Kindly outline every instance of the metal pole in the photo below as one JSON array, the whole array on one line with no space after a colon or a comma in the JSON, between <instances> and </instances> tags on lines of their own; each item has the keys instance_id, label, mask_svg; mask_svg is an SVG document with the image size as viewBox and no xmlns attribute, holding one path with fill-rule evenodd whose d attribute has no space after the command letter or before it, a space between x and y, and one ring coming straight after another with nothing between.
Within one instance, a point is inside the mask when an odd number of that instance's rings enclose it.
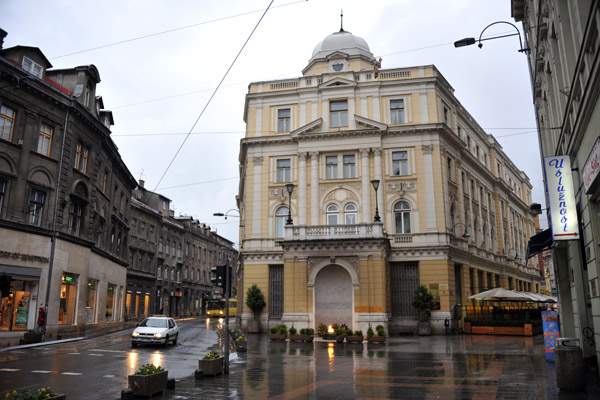
<instances>
[{"instance_id":1,"label":"metal pole","mask_svg":"<svg viewBox=\"0 0 600 400\"><path fill-rule=\"evenodd\" d=\"M225 319L225 338L224 343L225 347L224 356L224 373L227 374L229 373L229 303L230 293L229 264L229 260L230 259L226 258L225 271L225 297L226 305L225 312L226 310Z\"/></svg>"}]
</instances>

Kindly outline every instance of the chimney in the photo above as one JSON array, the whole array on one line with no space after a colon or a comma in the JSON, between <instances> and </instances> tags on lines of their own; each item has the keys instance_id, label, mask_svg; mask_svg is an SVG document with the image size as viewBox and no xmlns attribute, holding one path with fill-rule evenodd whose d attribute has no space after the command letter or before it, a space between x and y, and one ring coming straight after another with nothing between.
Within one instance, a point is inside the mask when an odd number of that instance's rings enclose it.
<instances>
[{"instance_id":1,"label":"chimney","mask_svg":"<svg viewBox=\"0 0 600 400\"><path fill-rule=\"evenodd\" d=\"M139 186L142 188L144 188L145 181L140 179L139 182Z\"/></svg>"},{"instance_id":2,"label":"chimney","mask_svg":"<svg viewBox=\"0 0 600 400\"><path fill-rule=\"evenodd\" d=\"M3 47L3 43L4 39L7 35L7 32L0 28L0 51Z\"/></svg>"}]
</instances>

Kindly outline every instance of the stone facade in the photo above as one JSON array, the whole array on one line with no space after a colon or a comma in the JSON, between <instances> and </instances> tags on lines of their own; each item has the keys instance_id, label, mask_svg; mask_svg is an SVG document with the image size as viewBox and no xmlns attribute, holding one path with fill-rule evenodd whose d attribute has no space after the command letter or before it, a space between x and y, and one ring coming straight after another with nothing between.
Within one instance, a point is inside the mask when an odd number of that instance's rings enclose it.
<instances>
[{"instance_id":1,"label":"stone facade","mask_svg":"<svg viewBox=\"0 0 600 400\"><path fill-rule=\"evenodd\" d=\"M364 331L380 323L392 332L414 329L418 316L411 304L414 288L425 283L434 295L433 328L443 333L445 318L459 318L460 311L473 304L467 296L497 286L538 293L541 275L535 264L524 261L528 238L535 233L534 219L528 214L532 187L527 176L512 163L493 136L486 134L453 94L453 89L434 65L382 70L363 39L341 29L318 44L301 78L250 83L245 105L246 137L241 141L240 160L241 181L237 204L241 214L241 277L239 301L248 287L257 283L269 303L260 316L264 327L285 323L299 328L345 322L351 329ZM243 324L255 316L244 305Z\"/></svg>"}]
</instances>

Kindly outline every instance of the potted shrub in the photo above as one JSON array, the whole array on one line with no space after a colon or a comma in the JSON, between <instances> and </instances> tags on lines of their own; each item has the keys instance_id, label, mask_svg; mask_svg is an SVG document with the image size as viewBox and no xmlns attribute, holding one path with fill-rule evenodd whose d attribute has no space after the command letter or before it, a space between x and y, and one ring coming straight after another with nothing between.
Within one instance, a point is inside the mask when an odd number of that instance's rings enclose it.
<instances>
[{"instance_id":1,"label":"potted shrub","mask_svg":"<svg viewBox=\"0 0 600 400\"><path fill-rule=\"evenodd\" d=\"M143 396L150 397L157 393L163 392L167 387L168 372L159 366L154 366L152 363L139 367L135 374L128 376L129 387L133 392L134 396Z\"/></svg>"},{"instance_id":2,"label":"potted shrub","mask_svg":"<svg viewBox=\"0 0 600 400\"><path fill-rule=\"evenodd\" d=\"M42 341L42 332L40 331L33 330L29 330L24 333L24 337L23 338L24 344L29 344L38 343Z\"/></svg>"},{"instance_id":3,"label":"potted shrub","mask_svg":"<svg viewBox=\"0 0 600 400\"><path fill-rule=\"evenodd\" d=\"M198 366L203 372L204 376L215 376L223 372L224 368L224 357L220 355L218 350L206 354L202 359L198 360Z\"/></svg>"},{"instance_id":4,"label":"potted shrub","mask_svg":"<svg viewBox=\"0 0 600 400\"><path fill-rule=\"evenodd\" d=\"M289 330L289 337L290 341L303 341L304 339L304 335L302 334L298 334L297 329L292 325L290 329Z\"/></svg>"},{"instance_id":5,"label":"potted shrub","mask_svg":"<svg viewBox=\"0 0 600 400\"><path fill-rule=\"evenodd\" d=\"M349 343L362 343L364 339L362 331L358 330L355 330L351 335L347 335L346 337L346 341Z\"/></svg>"},{"instance_id":6,"label":"potted shrub","mask_svg":"<svg viewBox=\"0 0 600 400\"><path fill-rule=\"evenodd\" d=\"M247 328L249 333L261 333L261 326L259 316L261 312L264 308L266 304L264 296L261 291L255 283L247 290L246 297L246 306L252 310L254 317L252 320L248 321L248 326Z\"/></svg>"},{"instance_id":7,"label":"potted shrub","mask_svg":"<svg viewBox=\"0 0 600 400\"><path fill-rule=\"evenodd\" d=\"M336 332L336 342L338 343L342 343L344 340L345 334L345 330L341 328L339 328Z\"/></svg>"},{"instance_id":8,"label":"potted shrub","mask_svg":"<svg viewBox=\"0 0 600 400\"><path fill-rule=\"evenodd\" d=\"M11 392L7 392L3 398L10 400L66 400L66 394L55 394L48 386L43 388L39 389L35 392L28 391L20 392L20 393L15 390Z\"/></svg>"},{"instance_id":9,"label":"potted shrub","mask_svg":"<svg viewBox=\"0 0 600 400\"><path fill-rule=\"evenodd\" d=\"M420 285L415 291L414 296L412 302L412 306L420 311L420 318L417 327L417 335L431 335L431 322L430 324L431 313L430 311L433 306L433 297L426 286Z\"/></svg>"},{"instance_id":10,"label":"potted shrub","mask_svg":"<svg viewBox=\"0 0 600 400\"><path fill-rule=\"evenodd\" d=\"M280 325L275 327L270 328L270 339L272 340L285 341L287 337L287 326L283 324Z\"/></svg>"},{"instance_id":11,"label":"potted shrub","mask_svg":"<svg viewBox=\"0 0 600 400\"><path fill-rule=\"evenodd\" d=\"M234 333L235 335L235 345L238 352L245 352L247 349L247 341L243 334L239 330Z\"/></svg>"},{"instance_id":12,"label":"potted shrub","mask_svg":"<svg viewBox=\"0 0 600 400\"><path fill-rule=\"evenodd\" d=\"M369 331L367 331L367 341L370 343L383 343L385 340L385 331L383 325L377 325L376 328L376 335L374 335L372 330L370 326L369 328L372 334L369 338Z\"/></svg>"},{"instance_id":13,"label":"potted shrub","mask_svg":"<svg viewBox=\"0 0 600 400\"><path fill-rule=\"evenodd\" d=\"M301 334L303 330L304 331L303 336L303 340L307 342L313 342L314 338L314 329L310 328L305 328L301 330Z\"/></svg>"},{"instance_id":14,"label":"potted shrub","mask_svg":"<svg viewBox=\"0 0 600 400\"><path fill-rule=\"evenodd\" d=\"M317 330L317 334L322 337L323 335L327 333L327 326L323 323L322 323L318 326Z\"/></svg>"}]
</instances>

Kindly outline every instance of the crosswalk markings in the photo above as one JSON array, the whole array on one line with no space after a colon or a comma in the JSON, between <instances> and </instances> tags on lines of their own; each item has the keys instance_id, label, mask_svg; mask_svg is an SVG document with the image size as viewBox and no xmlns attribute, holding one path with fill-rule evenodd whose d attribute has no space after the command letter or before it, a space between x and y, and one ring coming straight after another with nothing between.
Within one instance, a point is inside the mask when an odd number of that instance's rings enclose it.
<instances>
[{"instance_id":1,"label":"crosswalk markings","mask_svg":"<svg viewBox=\"0 0 600 400\"><path fill-rule=\"evenodd\" d=\"M70 352L72 353L68 353L66 354L75 355L79 355L82 353L76 352Z\"/></svg>"},{"instance_id":2,"label":"crosswalk markings","mask_svg":"<svg viewBox=\"0 0 600 400\"><path fill-rule=\"evenodd\" d=\"M88 355L93 356L103 357L105 355L101 354L92 354L94 353Z\"/></svg>"},{"instance_id":3,"label":"crosswalk markings","mask_svg":"<svg viewBox=\"0 0 600 400\"><path fill-rule=\"evenodd\" d=\"M0 370L0 371L5 372L16 372L21 370L19 369L3 368L1 369Z\"/></svg>"},{"instance_id":4,"label":"crosswalk markings","mask_svg":"<svg viewBox=\"0 0 600 400\"><path fill-rule=\"evenodd\" d=\"M77 376L82 375L82 373L68 372L64 372L60 374L64 375Z\"/></svg>"},{"instance_id":5,"label":"crosswalk markings","mask_svg":"<svg viewBox=\"0 0 600 400\"><path fill-rule=\"evenodd\" d=\"M30 372L34 373L38 373L47 374L52 372L53 371L41 370L33 370Z\"/></svg>"},{"instance_id":6,"label":"crosswalk markings","mask_svg":"<svg viewBox=\"0 0 600 400\"><path fill-rule=\"evenodd\" d=\"M116 376L114 375L105 375L102 377L107 378L112 378Z\"/></svg>"}]
</instances>

